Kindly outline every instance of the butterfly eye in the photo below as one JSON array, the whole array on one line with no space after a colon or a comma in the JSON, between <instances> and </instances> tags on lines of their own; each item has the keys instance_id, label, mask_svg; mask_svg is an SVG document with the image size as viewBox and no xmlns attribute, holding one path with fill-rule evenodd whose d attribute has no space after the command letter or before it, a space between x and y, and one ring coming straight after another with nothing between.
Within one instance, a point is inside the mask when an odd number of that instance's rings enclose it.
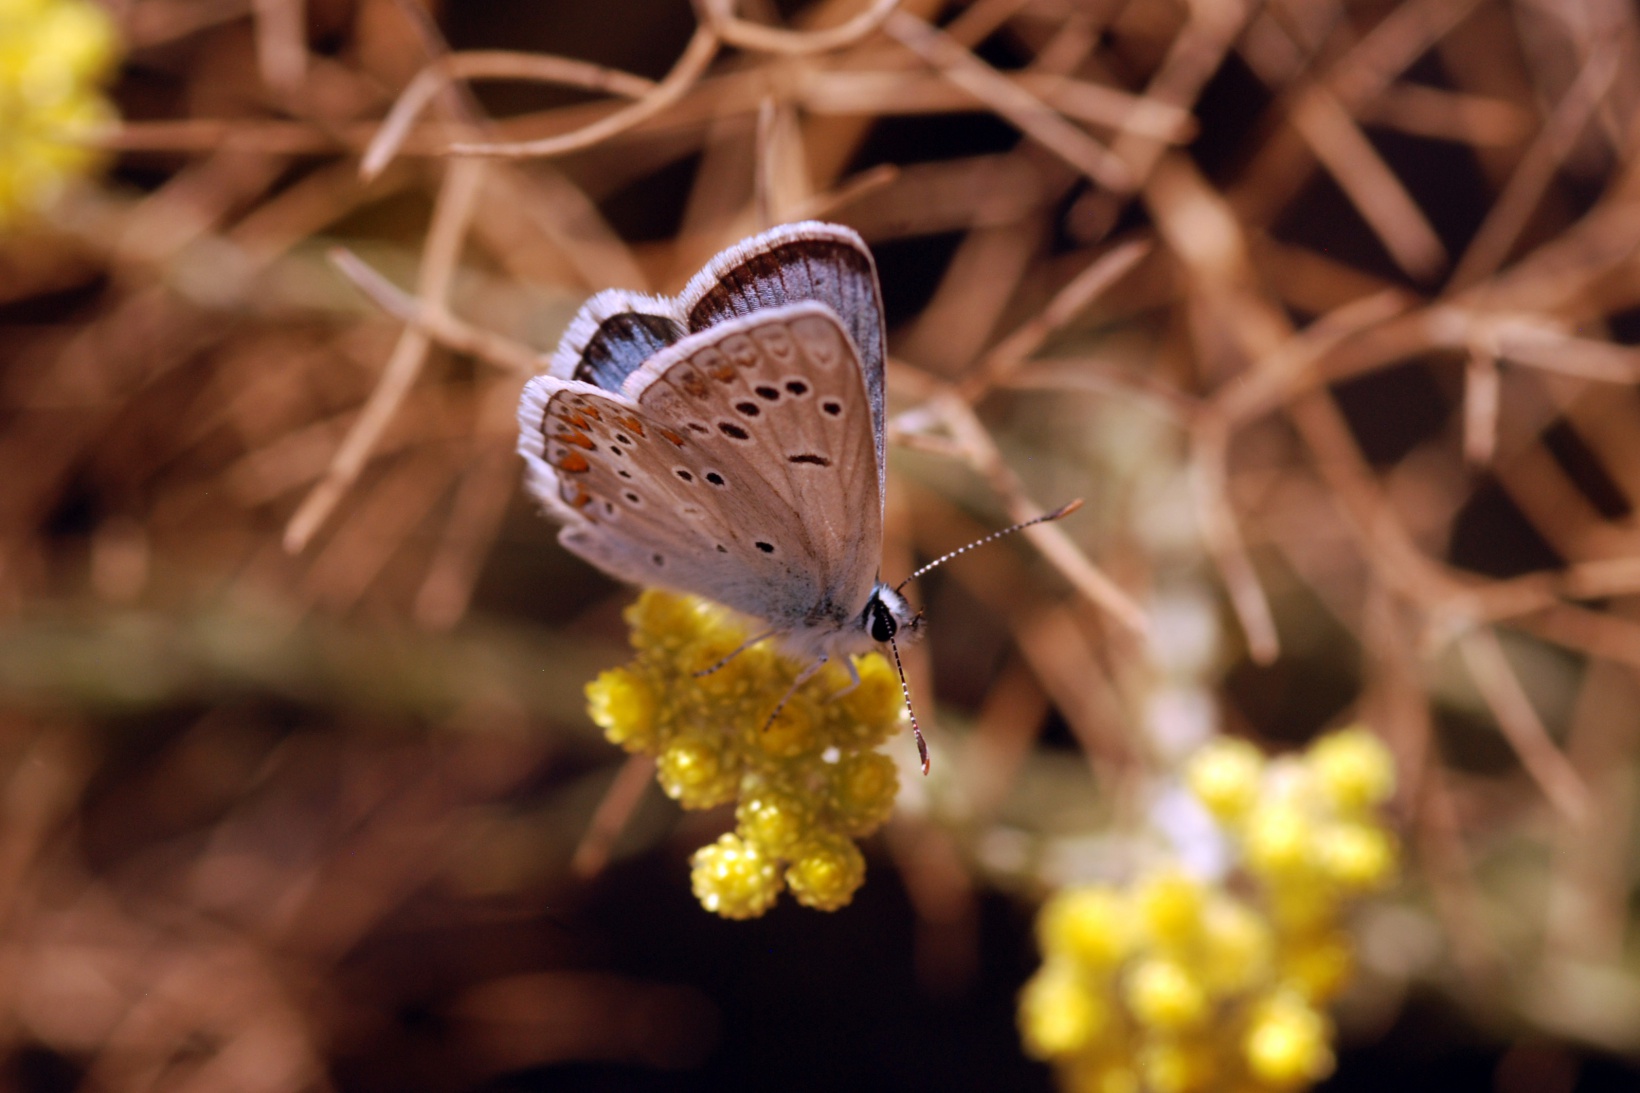
<instances>
[{"instance_id":1,"label":"butterfly eye","mask_svg":"<svg viewBox=\"0 0 1640 1093\"><path fill-rule=\"evenodd\" d=\"M867 609L871 616L869 630L871 637L879 643L887 643L897 634L898 627L893 615L885 603L879 598L874 596L869 603Z\"/></svg>"}]
</instances>

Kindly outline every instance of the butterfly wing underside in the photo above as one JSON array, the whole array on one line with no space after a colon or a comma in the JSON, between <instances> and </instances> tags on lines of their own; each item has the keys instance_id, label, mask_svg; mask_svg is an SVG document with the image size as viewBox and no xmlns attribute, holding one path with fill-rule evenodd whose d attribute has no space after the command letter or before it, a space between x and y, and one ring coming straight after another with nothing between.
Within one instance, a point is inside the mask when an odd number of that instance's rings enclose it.
<instances>
[{"instance_id":1,"label":"butterfly wing underside","mask_svg":"<svg viewBox=\"0 0 1640 1093\"><path fill-rule=\"evenodd\" d=\"M559 538L568 549L623 580L699 593L784 629L848 624L864 606L875 578L881 550L881 468L867 366L843 320L825 304L800 301L718 321L659 350L625 376L618 391L551 374L530 380L520 406L521 449L529 465L531 488L566 525Z\"/></svg>"},{"instance_id":2,"label":"butterfly wing underside","mask_svg":"<svg viewBox=\"0 0 1640 1093\"><path fill-rule=\"evenodd\" d=\"M883 438L885 337L882 300L873 258L860 237L845 226L808 221L777 227L722 251L695 275L677 298L658 297L614 289L600 292L586 302L568 328L551 362L550 374L561 379L576 379L615 391L661 348L725 321L796 302L815 301L828 307L840 320L857 353L873 424L879 507L884 496L886 468Z\"/></svg>"}]
</instances>

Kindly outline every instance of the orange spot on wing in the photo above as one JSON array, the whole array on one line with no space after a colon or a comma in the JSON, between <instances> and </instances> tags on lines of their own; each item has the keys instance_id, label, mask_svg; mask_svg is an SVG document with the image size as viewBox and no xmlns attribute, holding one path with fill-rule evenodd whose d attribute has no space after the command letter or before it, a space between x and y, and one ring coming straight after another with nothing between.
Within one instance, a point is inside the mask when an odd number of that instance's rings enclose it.
<instances>
[{"instance_id":1,"label":"orange spot on wing","mask_svg":"<svg viewBox=\"0 0 1640 1093\"><path fill-rule=\"evenodd\" d=\"M566 452L556 464L558 469L565 472L574 474L585 473L590 470L590 465L587 459L578 452Z\"/></svg>"},{"instance_id":2,"label":"orange spot on wing","mask_svg":"<svg viewBox=\"0 0 1640 1093\"><path fill-rule=\"evenodd\" d=\"M576 430L561 435L557 438L565 443L574 445L589 451L595 449L596 443L584 433Z\"/></svg>"},{"instance_id":3,"label":"orange spot on wing","mask_svg":"<svg viewBox=\"0 0 1640 1093\"><path fill-rule=\"evenodd\" d=\"M658 428L658 432L662 437L680 448L684 445L684 439L676 433L666 428Z\"/></svg>"},{"instance_id":4,"label":"orange spot on wing","mask_svg":"<svg viewBox=\"0 0 1640 1093\"><path fill-rule=\"evenodd\" d=\"M594 406L589 404L582 407L582 412L595 421L602 422L602 417L601 412Z\"/></svg>"},{"instance_id":5,"label":"orange spot on wing","mask_svg":"<svg viewBox=\"0 0 1640 1093\"><path fill-rule=\"evenodd\" d=\"M727 383L733 380L736 375L736 369L731 365L725 364L712 369L710 373L712 377L721 382Z\"/></svg>"},{"instance_id":6,"label":"orange spot on wing","mask_svg":"<svg viewBox=\"0 0 1640 1093\"><path fill-rule=\"evenodd\" d=\"M616 419L618 424L641 437L646 435L645 428L641 421L633 415Z\"/></svg>"}]
</instances>

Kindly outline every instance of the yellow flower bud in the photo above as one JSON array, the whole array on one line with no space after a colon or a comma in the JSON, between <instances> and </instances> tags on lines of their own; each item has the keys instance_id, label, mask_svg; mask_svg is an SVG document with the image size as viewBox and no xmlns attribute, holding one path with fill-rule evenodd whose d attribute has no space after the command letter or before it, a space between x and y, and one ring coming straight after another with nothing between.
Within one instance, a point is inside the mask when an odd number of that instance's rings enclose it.
<instances>
[{"instance_id":1,"label":"yellow flower bud","mask_svg":"<svg viewBox=\"0 0 1640 1093\"><path fill-rule=\"evenodd\" d=\"M1304 999L1313 1004L1321 1004L1333 998L1347 983L1354 970L1353 949L1349 935L1332 930L1298 936L1287 943L1280 961L1280 974L1282 981Z\"/></svg>"},{"instance_id":2,"label":"yellow flower bud","mask_svg":"<svg viewBox=\"0 0 1640 1093\"><path fill-rule=\"evenodd\" d=\"M737 835L725 834L714 843L693 854L691 879L693 892L707 910L726 918L743 919L760 916L772 906L781 888L781 878L775 862L755 847L745 844Z\"/></svg>"},{"instance_id":3,"label":"yellow flower bud","mask_svg":"<svg viewBox=\"0 0 1640 1093\"><path fill-rule=\"evenodd\" d=\"M1336 890L1322 878L1310 873L1302 873L1295 876L1272 878L1265 892L1265 898L1273 919L1283 932L1292 933L1314 932L1331 925L1338 915L1339 899Z\"/></svg>"},{"instance_id":4,"label":"yellow flower bud","mask_svg":"<svg viewBox=\"0 0 1640 1093\"><path fill-rule=\"evenodd\" d=\"M1026 1052L1035 1058L1050 1059L1075 1053L1096 1040L1108 1023L1110 1015L1104 999L1088 989L1073 969L1060 963L1046 963L1025 985L1020 996L1019 1013L1020 1030Z\"/></svg>"},{"instance_id":5,"label":"yellow flower bud","mask_svg":"<svg viewBox=\"0 0 1640 1093\"><path fill-rule=\"evenodd\" d=\"M111 67L120 45L108 12L87 0L7 0L0 4L0 231L48 206L75 176L86 173L103 157L87 142L114 120L114 111L96 85Z\"/></svg>"},{"instance_id":6,"label":"yellow flower bud","mask_svg":"<svg viewBox=\"0 0 1640 1093\"><path fill-rule=\"evenodd\" d=\"M698 735L676 739L661 751L657 760L657 779L666 793L687 809L703 809L717 806L733 798L738 782L737 772L727 762L721 750Z\"/></svg>"},{"instance_id":7,"label":"yellow flower bud","mask_svg":"<svg viewBox=\"0 0 1640 1093\"><path fill-rule=\"evenodd\" d=\"M1208 1089L1215 1076L1215 1061L1210 1045L1193 1042L1178 1042L1162 1039L1148 1042L1140 1053L1139 1064L1146 1089L1151 1093L1195 1093Z\"/></svg>"},{"instance_id":8,"label":"yellow flower bud","mask_svg":"<svg viewBox=\"0 0 1640 1093\"><path fill-rule=\"evenodd\" d=\"M72 0L50 5L32 27L31 55L21 71L21 87L36 104L66 98L75 93L75 85L101 78L118 52L119 44L115 29L107 12L95 4Z\"/></svg>"},{"instance_id":9,"label":"yellow flower bud","mask_svg":"<svg viewBox=\"0 0 1640 1093\"><path fill-rule=\"evenodd\" d=\"M1119 1055L1114 1058L1094 1058L1080 1057L1072 1059L1062 1076L1065 1080L1062 1085L1073 1093L1142 1093L1140 1074Z\"/></svg>"},{"instance_id":10,"label":"yellow flower bud","mask_svg":"<svg viewBox=\"0 0 1640 1093\"><path fill-rule=\"evenodd\" d=\"M1245 992L1270 974L1273 959L1274 941L1268 922L1239 900L1222 893L1209 902L1203 917L1201 972L1208 990L1216 997Z\"/></svg>"},{"instance_id":11,"label":"yellow flower bud","mask_svg":"<svg viewBox=\"0 0 1640 1093\"><path fill-rule=\"evenodd\" d=\"M799 847L786 874L786 881L796 899L804 905L820 910L832 911L847 905L864 880L865 862L857 846L847 838L829 833L816 834Z\"/></svg>"},{"instance_id":12,"label":"yellow flower bud","mask_svg":"<svg viewBox=\"0 0 1640 1093\"><path fill-rule=\"evenodd\" d=\"M693 638L712 616L710 612L702 613L698 601L652 589L643 592L622 614L631 632L630 640L636 650L642 651L656 647L677 647Z\"/></svg>"},{"instance_id":13,"label":"yellow flower bud","mask_svg":"<svg viewBox=\"0 0 1640 1093\"><path fill-rule=\"evenodd\" d=\"M746 635L740 627L725 624L715 629L701 631L678 651L678 667L702 696L719 700L743 697L755 686L755 681L774 671L774 654L765 647L742 648Z\"/></svg>"},{"instance_id":14,"label":"yellow flower bud","mask_svg":"<svg viewBox=\"0 0 1640 1093\"><path fill-rule=\"evenodd\" d=\"M1334 1060L1330 1044L1330 1029L1324 1017L1295 996L1284 992L1265 1000L1253 1013L1244 1039L1243 1050L1249 1070L1259 1080L1277 1089L1292 1089L1317 1081L1330 1073Z\"/></svg>"},{"instance_id":15,"label":"yellow flower bud","mask_svg":"<svg viewBox=\"0 0 1640 1093\"><path fill-rule=\"evenodd\" d=\"M1395 771L1393 757L1378 738L1364 727L1353 727L1320 738L1309 749L1306 760L1321 790L1336 809L1345 812L1359 812L1383 803L1394 793Z\"/></svg>"},{"instance_id":16,"label":"yellow flower bud","mask_svg":"<svg viewBox=\"0 0 1640 1093\"><path fill-rule=\"evenodd\" d=\"M1200 982L1178 961L1162 958L1148 958L1134 966L1125 979L1124 1000L1135 1019L1145 1026L1166 1032L1177 1032L1197 1027L1207 1018L1210 1002Z\"/></svg>"},{"instance_id":17,"label":"yellow flower bud","mask_svg":"<svg viewBox=\"0 0 1640 1093\"><path fill-rule=\"evenodd\" d=\"M1132 921L1127 902L1114 889L1107 887L1083 887L1063 890L1044 904L1038 919L1039 945L1049 957L1064 957L1093 972L1102 972L1112 968L1129 954L1134 941Z\"/></svg>"},{"instance_id":18,"label":"yellow flower bud","mask_svg":"<svg viewBox=\"0 0 1640 1093\"><path fill-rule=\"evenodd\" d=\"M781 759L787 759L817 750L818 737L813 714L802 700L794 696L775 716L772 721L766 721L754 730L754 739L757 746L768 756Z\"/></svg>"},{"instance_id":19,"label":"yellow flower bud","mask_svg":"<svg viewBox=\"0 0 1640 1093\"><path fill-rule=\"evenodd\" d=\"M1243 847L1248 867L1256 873L1266 875L1293 874L1309 865L1313 821L1291 801L1277 800L1255 806L1248 816L1244 833Z\"/></svg>"},{"instance_id":20,"label":"yellow flower bud","mask_svg":"<svg viewBox=\"0 0 1640 1093\"><path fill-rule=\"evenodd\" d=\"M886 822L893 810L899 786L897 766L888 756L875 752L862 752L842 757L832 766L830 804L839 826L850 835L859 836L870 834Z\"/></svg>"},{"instance_id":21,"label":"yellow flower bud","mask_svg":"<svg viewBox=\"0 0 1640 1093\"><path fill-rule=\"evenodd\" d=\"M900 726L904 708L904 700L897 677L887 661L880 655L853 658L860 680L859 685L836 700L833 704L842 718L849 734L849 743L858 748L873 748L885 742Z\"/></svg>"},{"instance_id":22,"label":"yellow flower bud","mask_svg":"<svg viewBox=\"0 0 1640 1093\"><path fill-rule=\"evenodd\" d=\"M1186 768L1186 780L1192 792L1221 822L1234 823L1244 816L1258 798L1264 763L1263 755L1251 744L1240 739L1220 738L1195 751Z\"/></svg>"},{"instance_id":23,"label":"yellow flower bud","mask_svg":"<svg viewBox=\"0 0 1640 1093\"><path fill-rule=\"evenodd\" d=\"M600 673L585 689L591 720L603 730L607 739L629 751L650 751L655 747L655 704L653 694L642 678L626 668L615 668Z\"/></svg>"},{"instance_id":24,"label":"yellow flower bud","mask_svg":"<svg viewBox=\"0 0 1640 1093\"><path fill-rule=\"evenodd\" d=\"M1138 885L1135 901L1140 921L1152 943L1164 948L1175 948L1191 943L1200 928L1204 897L1200 883L1180 871L1169 869L1148 874Z\"/></svg>"},{"instance_id":25,"label":"yellow flower bud","mask_svg":"<svg viewBox=\"0 0 1640 1093\"><path fill-rule=\"evenodd\" d=\"M1397 856L1394 840L1381 828L1367 823L1341 823L1326 826L1317 834L1315 846L1317 862L1326 875L1346 891L1355 892L1368 890L1386 883L1395 873Z\"/></svg>"},{"instance_id":26,"label":"yellow flower bud","mask_svg":"<svg viewBox=\"0 0 1640 1093\"><path fill-rule=\"evenodd\" d=\"M800 799L791 794L771 789L762 789L742 796L736 810L737 831L746 842L754 845L771 857L784 858L807 836L812 819L811 812Z\"/></svg>"}]
</instances>

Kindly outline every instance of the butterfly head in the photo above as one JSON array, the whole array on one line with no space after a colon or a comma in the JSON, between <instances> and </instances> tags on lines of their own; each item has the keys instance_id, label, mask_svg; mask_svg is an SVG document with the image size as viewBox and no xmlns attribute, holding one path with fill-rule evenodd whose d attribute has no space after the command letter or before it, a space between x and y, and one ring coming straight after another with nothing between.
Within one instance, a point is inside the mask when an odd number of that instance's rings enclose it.
<instances>
[{"instance_id":1,"label":"butterfly head","mask_svg":"<svg viewBox=\"0 0 1640 1093\"><path fill-rule=\"evenodd\" d=\"M878 645L885 645L897 639L902 641L911 640L921 632L922 616L899 591L879 581L873 588L860 620L863 629Z\"/></svg>"}]
</instances>

